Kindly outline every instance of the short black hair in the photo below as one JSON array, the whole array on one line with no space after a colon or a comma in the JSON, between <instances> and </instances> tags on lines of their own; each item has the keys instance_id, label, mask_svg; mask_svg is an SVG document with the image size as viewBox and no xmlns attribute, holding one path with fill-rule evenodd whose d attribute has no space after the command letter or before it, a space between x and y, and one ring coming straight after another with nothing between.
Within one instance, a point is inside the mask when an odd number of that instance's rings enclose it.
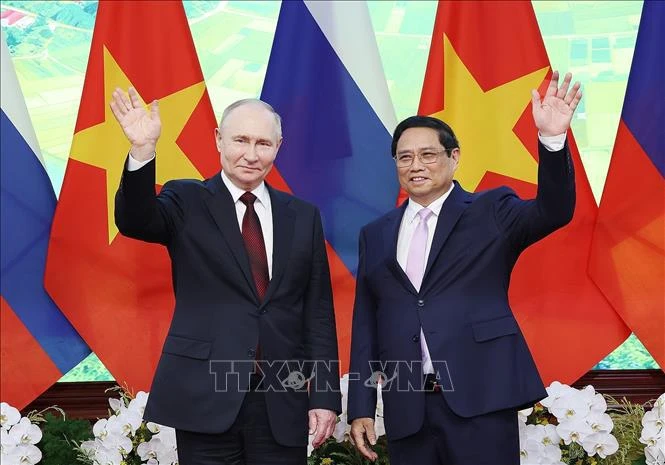
<instances>
[{"instance_id":1,"label":"short black hair","mask_svg":"<svg viewBox=\"0 0 665 465\"><path fill-rule=\"evenodd\" d=\"M396 150L397 144L403 132L409 128L420 127L434 129L437 133L441 144L448 152L450 158L450 151L459 147L458 141L451 127L440 119L428 116L411 116L399 123L395 129L393 136L391 147L391 154L393 158L396 156Z\"/></svg>"}]
</instances>

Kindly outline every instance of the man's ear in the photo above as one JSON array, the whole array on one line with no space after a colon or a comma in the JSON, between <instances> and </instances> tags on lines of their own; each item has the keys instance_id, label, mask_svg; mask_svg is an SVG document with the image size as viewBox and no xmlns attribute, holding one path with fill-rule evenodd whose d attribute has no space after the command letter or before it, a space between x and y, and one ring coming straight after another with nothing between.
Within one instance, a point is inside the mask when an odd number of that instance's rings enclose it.
<instances>
[{"instance_id":1,"label":"man's ear","mask_svg":"<svg viewBox=\"0 0 665 465\"><path fill-rule=\"evenodd\" d=\"M221 133L218 128L215 128L214 133L215 137L215 141L217 149L221 154Z\"/></svg>"}]
</instances>

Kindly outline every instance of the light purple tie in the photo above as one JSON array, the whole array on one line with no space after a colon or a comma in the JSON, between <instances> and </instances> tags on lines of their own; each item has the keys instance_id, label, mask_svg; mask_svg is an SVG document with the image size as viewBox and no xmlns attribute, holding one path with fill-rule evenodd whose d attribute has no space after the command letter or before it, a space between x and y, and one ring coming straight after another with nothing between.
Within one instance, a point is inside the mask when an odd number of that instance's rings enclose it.
<instances>
[{"instance_id":1,"label":"light purple tie","mask_svg":"<svg viewBox=\"0 0 665 465\"><path fill-rule=\"evenodd\" d=\"M427 208L423 208L418 212L419 222L412 237L407 258L406 273L415 289L419 292L424 275L426 265L427 257L426 253L428 237L428 227L427 222L433 212ZM431 358L426 342L423 330L421 327L420 336L420 341L424 373L433 373Z\"/></svg>"},{"instance_id":2,"label":"light purple tie","mask_svg":"<svg viewBox=\"0 0 665 465\"><path fill-rule=\"evenodd\" d=\"M416 290L419 290L422 282L426 263L426 252L428 237L428 228L427 221L433 212L427 208L423 208L417 214L419 218L419 222L413 234L409 248L406 267L406 273Z\"/></svg>"}]
</instances>

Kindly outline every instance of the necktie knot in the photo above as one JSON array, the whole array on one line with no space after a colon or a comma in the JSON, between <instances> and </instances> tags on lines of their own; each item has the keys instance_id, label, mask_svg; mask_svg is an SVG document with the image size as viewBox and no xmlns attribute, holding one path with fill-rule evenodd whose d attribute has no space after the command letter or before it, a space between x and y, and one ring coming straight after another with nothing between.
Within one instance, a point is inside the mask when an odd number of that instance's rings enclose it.
<instances>
[{"instance_id":1,"label":"necktie knot","mask_svg":"<svg viewBox=\"0 0 665 465\"><path fill-rule=\"evenodd\" d=\"M426 208L423 208L417 213L419 217L421 222L426 222L429 218L433 213L430 209Z\"/></svg>"},{"instance_id":2,"label":"necktie knot","mask_svg":"<svg viewBox=\"0 0 665 465\"><path fill-rule=\"evenodd\" d=\"M238 199L248 207L252 206L257 198L253 193L249 192L246 192Z\"/></svg>"}]
</instances>

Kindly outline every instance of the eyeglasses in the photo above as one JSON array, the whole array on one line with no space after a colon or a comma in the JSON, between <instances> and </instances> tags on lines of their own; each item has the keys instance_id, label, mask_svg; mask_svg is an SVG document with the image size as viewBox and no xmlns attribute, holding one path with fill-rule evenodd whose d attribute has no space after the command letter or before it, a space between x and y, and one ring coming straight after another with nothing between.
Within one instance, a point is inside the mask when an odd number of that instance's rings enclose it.
<instances>
[{"instance_id":1,"label":"eyeglasses","mask_svg":"<svg viewBox=\"0 0 665 465\"><path fill-rule=\"evenodd\" d=\"M443 148L445 149L436 150L430 149L416 154L408 152L397 154L394 159L398 168L406 168L411 166L417 156L420 162L424 164L432 164L437 162L440 155L447 152L451 152L451 150Z\"/></svg>"}]
</instances>

